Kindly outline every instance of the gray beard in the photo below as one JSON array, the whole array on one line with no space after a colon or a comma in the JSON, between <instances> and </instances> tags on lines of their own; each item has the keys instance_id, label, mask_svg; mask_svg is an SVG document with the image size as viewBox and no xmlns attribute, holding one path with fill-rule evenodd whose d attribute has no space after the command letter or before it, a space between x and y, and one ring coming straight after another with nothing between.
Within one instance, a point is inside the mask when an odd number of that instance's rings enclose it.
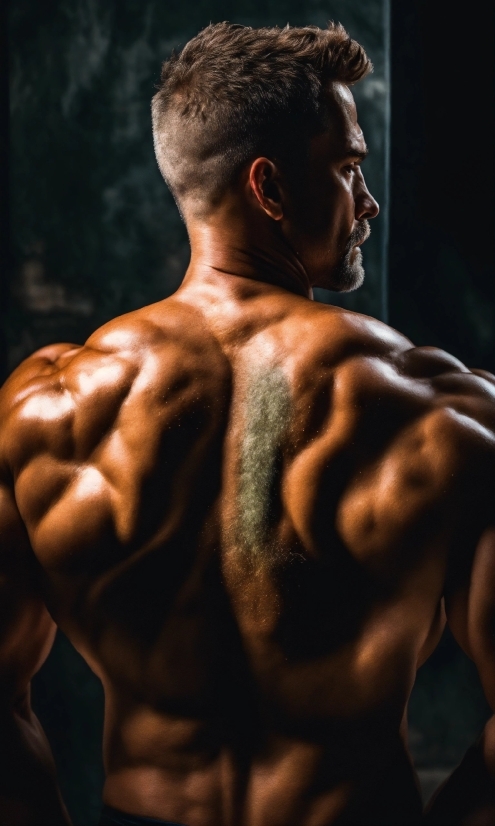
<instances>
[{"instance_id":1,"label":"gray beard","mask_svg":"<svg viewBox=\"0 0 495 826\"><path fill-rule=\"evenodd\" d=\"M362 261L362 254L361 249L356 249L356 245L363 243L368 236L370 231L368 221L364 220L358 225L349 238L344 254L332 277L332 289L339 292L349 292L358 289L364 281L365 273Z\"/></svg>"}]
</instances>

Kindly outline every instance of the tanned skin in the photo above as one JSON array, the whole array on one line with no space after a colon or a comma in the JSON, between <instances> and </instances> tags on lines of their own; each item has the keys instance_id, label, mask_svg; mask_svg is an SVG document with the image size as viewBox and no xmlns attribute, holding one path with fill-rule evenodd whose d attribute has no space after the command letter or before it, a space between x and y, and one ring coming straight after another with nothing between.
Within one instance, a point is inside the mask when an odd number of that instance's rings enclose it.
<instances>
[{"instance_id":1,"label":"tanned skin","mask_svg":"<svg viewBox=\"0 0 495 826\"><path fill-rule=\"evenodd\" d=\"M416 348L403 336L375 320L311 301L313 285L339 288L339 267L350 235L378 213L359 166L366 149L351 94L336 83L331 90L332 128L314 140L301 191L295 194L274 161L259 157L206 221L184 206L193 256L183 284L173 297L108 323L82 347L61 344L39 351L17 369L1 393L1 672L5 693L1 714L11 735L0 778L0 821L18 825L64 822L47 744L29 706L28 682L48 653L56 622L103 682L106 706L104 743L106 804L122 811L197 826L317 826L419 822L423 807L407 747L406 707L417 669L435 648L445 624L444 601L455 636L477 664L488 699L495 710L495 502L495 379L434 348ZM490 721L483 740L486 776L495 776L495 744ZM348 257L357 281L359 249ZM487 801L473 800L472 812Z\"/></svg>"}]
</instances>

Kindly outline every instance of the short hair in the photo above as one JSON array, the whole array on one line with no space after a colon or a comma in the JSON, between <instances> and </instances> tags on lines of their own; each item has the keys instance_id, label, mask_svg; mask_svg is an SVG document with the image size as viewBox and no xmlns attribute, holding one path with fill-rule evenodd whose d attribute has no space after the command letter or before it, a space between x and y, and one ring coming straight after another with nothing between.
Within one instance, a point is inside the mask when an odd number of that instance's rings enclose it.
<instances>
[{"instance_id":1,"label":"short hair","mask_svg":"<svg viewBox=\"0 0 495 826\"><path fill-rule=\"evenodd\" d=\"M246 163L261 155L283 163L303 154L311 137L328 127L328 109L325 105L325 91L331 81L338 81L350 85L361 79L373 69L363 47L350 37L341 24L330 22L325 31L315 26L254 28L224 22L208 26L163 64L158 91L152 99L153 138L159 168L180 209L186 204L198 214L204 214L221 200L226 188L234 182Z\"/></svg>"}]
</instances>

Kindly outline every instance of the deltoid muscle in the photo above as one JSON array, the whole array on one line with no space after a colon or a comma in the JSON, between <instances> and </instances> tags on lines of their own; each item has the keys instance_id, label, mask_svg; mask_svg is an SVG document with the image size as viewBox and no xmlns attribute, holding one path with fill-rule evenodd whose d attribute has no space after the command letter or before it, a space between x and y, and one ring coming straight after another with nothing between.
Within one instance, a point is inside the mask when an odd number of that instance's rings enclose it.
<instances>
[{"instance_id":1,"label":"deltoid muscle","mask_svg":"<svg viewBox=\"0 0 495 826\"><path fill-rule=\"evenodd\" d=\"M244 422L244 432L241 450L237 527L237 539L241 549L254 562L260 560L260 553L265 556L276 505L278 470L281 457L281 446L289 424L291 408L289 385L282 369L275 367L251 374L248 380L243 414Z\"/></svg>"}]
</instances>

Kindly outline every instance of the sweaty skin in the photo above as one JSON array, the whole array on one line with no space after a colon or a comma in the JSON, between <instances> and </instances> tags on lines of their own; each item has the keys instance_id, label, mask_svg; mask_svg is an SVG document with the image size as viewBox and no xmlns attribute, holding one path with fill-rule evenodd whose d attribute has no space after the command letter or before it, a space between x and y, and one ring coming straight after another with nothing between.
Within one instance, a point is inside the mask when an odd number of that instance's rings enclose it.
<instances>
[{"instance_id":1,"label":"sweaty skin","mask_svg":"<svg viewBox=\"0 0 495 826\"><path fill-rule=\"evenodd\" d=\"M420 795L407 747L406 708L416 671L438 642L445 623L444 600L457 638L478 664L489 702L495 710L494 612L495 544L490 527L495 521L495 378L466 368L453 357L432 348L414 348L406 338L377 321L309 300L311 283L321 283L322 257L303 269L304 250L280 267L281 245L274 234L272 266L260 269L234 254L243 223L238 217L235 244L229 246L223 217L218 217L221 230L189 227L194 257L183 285L173 297L108 323L82 347L61 344L39 351L16 370L0 396L1 676L7 691L2 708L14 750L0 777L0 813L14 812L9 822L30 824L63 822L49 750L29 708L28 683L50 649L55 621L102 680L105 692L105 803L121 811L196 826L313 826L415 823L422 816ZM349 191L355 207L348 229L377 213L358 170ZM276 208L253 181L252 222L278 234ZM33 775L15 782L26 755L32 755ZM495 749L487 727L487 768L494 773ZM343 251L347 204L339 194ZM258 164L258 185L271 168Z\"/></svg>"}]
</instances>

